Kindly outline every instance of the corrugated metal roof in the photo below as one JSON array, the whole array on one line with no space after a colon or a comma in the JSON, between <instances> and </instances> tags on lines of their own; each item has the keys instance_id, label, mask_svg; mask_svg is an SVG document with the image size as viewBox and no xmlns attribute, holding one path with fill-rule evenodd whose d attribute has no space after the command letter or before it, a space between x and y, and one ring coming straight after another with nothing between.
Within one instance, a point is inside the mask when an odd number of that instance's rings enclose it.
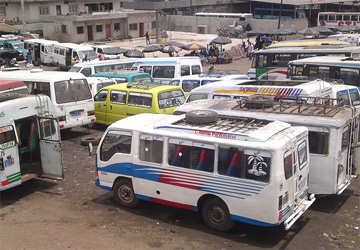
<instances>
[{"instance_id":1,"label":"corrugated metal roof","mask_svg":"<svg viewBox=\"0 0 360 250\"><path fill-rule=\"evenodd\" d=\"M20 29L7 24L0 24L0 32L9 33L16 33L18 32L22 30Z\"/></svg>"}]
</instances>

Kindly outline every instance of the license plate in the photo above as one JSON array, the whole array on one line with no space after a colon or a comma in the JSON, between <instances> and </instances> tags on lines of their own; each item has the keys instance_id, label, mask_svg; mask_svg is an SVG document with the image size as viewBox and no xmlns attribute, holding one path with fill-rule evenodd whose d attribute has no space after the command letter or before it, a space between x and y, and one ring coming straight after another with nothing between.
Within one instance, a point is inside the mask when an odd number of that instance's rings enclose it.
<instances>
[{"instance_id":1,"label":"license plate","mask_svg":"<svg viewBox=\"0 0 360 250\"><path fill-rule=\"evenodd\" d=\"M72 111L71 116L80 116L81 114L81 112L73 112Z\"/></svg>"}]
</instances>

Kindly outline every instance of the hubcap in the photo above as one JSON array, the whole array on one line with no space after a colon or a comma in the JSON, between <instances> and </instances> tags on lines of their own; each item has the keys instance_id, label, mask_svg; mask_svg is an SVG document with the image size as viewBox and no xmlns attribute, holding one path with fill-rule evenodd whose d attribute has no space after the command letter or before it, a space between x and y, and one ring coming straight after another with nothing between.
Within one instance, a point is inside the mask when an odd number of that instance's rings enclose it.
<instances>
[{"instance_id":1,"label":"hubcap","mask_svg":"<svg viewBox=\"0 0 360 250\"><path fill-rule=\"evenodd\" d=\"M214 206L210 208L209 213L209 217L213 222L214 223L219 224L223 224L226 219L226 215L224 210L217 206Z\"/></svg>"},{"instance_id":2,"label":"hubcap","mask_svg":"<svg viewBox=\"0 0 360 250\"><path fill-rule=\"evenodd\" d=\"M131 188L127 186L121 186L119 189L119 195L120 199L124 201L125 202L131 202L131 201L133 198L133 194Z\"/></svg>"}]
</instances>

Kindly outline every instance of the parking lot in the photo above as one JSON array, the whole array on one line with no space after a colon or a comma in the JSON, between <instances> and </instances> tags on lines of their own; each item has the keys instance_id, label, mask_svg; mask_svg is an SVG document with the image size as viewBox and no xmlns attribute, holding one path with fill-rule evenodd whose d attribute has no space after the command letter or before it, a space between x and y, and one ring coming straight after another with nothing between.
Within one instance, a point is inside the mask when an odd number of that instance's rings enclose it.
<instances>
[{"instance_id":1,"label":"parking lot","mask_svg":"<svg viewBox=\"0 0 360 250\"><path fill-rule=\"evenodd\" d=\"M360 244L359 231L360 222L359 207L359 178L340 196L333 196L318 197L315 203L288 232L281 227L271 228L263 228L242 223L238 223L229 233L223 233L214 231L206 227L202 220L200 215L195 212L153 203L143 202L138 209L125 209L117 205L112 197L112 193L95 186L95 173L94 168L95 156L89 156L87 147L79 145L81 138L89 135L100 136L106 127L90 129L85 126L62 132L65 181L56 181L37 179L27 182L20 186L1 193L0 228L0 238L3 249L62 249L66 248L103 249L248 249L269 248L278 249L282 248L295 249L355 249Z\"/></svg>"}]
</instances>

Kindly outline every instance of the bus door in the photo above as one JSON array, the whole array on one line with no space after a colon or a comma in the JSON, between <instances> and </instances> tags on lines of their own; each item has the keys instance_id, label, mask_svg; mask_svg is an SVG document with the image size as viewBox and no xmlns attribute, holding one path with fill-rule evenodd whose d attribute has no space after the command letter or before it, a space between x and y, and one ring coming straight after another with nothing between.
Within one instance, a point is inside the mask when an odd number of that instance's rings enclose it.
<instances>
[{"instance_id":1,"label":"bus door","mask_svg":"<svg viewBox=\"0 0 360 250\"><path fill-rule=\"evenodd\" d=\"M38 43L34 43L34 54L33 52L34 57L34 61L36 61L40 60L40 44Z\"/></svg>"},{"instance_id":2,"label":"bus door","mask_svg":"<svg viewBox=\"0 0 360 250\"><path fill-rule=\"evenodd\" d=\"M72 60L72 49L68 48L66 50L65 61L65 65L67 66L71 66Z\"/></svg>"},{"instance_id":3,"label":"bus door","mask_svg":"<svg viewBox=\"0 0 360 250\"><path fill-rule=\"evenodd\" d=\"M359 116L355 118L355 123L353 136L354 140L354 147L353 158L354 168L355 168L352 174L356 175L360 174L360 118Z\"/></svg>"},{"instance_id":4,"label":"bus door","mask_svg":"<svg viewBox=\"0 0 360 250\"><path fill-rule=\"evenodd\" d=\"M20 165L19 155L17 146L16 131L15 127L13 122L13 124L2 126L0 126L0 191L6 189L16 186L21 184L21 180Z\"/></svg>"},{"instance_id":5,"label":"bus door","mask_svg":"<svg viewBox=\"0 0 360 250\"><path fill-rule=\"evenodd\" d=\"M294 195L295 199L294 201L295 205L297 205L301 204L303 199L307 197L308 189L307 191L308 185L308 177L309 179L308 173L309 169L308 168L309 165L307 164L309 160L308 157L308 146L307 142L306 137L302 137L298 142L299 142L296 149L296 154L294 158L294 176L295 190Z\"/></svg>"},{"instance_id":6,"label":"bus door","mask_svg":"<svg viewBox=\"0 0 360 250\"><path fill-rule=\"evenodd\" d=\"M57 118L49 117L37 117L37 121L39 130L40 140L39 142L40 146L42 173L41 177L63 180L62 150L61 149L60 133L59 126Z\"/></svg>"},{"instance_id":7,"label":"bus door","mask_svg":"<svg viewBox=\"0 0 360 250\"><path fill-rule=\"evenodd\" d=\"M351 125L349 124L342 128L341 141L341 148L336 157L338 158L337 177L337 188L340 189L342 184L346 184L343 182L346 182L348 178L347 173L349 173L349 167L350 169L349 163L351 163L350 151L351 137L350 139L351 133Z\"/></svg>"}]
</instances>

